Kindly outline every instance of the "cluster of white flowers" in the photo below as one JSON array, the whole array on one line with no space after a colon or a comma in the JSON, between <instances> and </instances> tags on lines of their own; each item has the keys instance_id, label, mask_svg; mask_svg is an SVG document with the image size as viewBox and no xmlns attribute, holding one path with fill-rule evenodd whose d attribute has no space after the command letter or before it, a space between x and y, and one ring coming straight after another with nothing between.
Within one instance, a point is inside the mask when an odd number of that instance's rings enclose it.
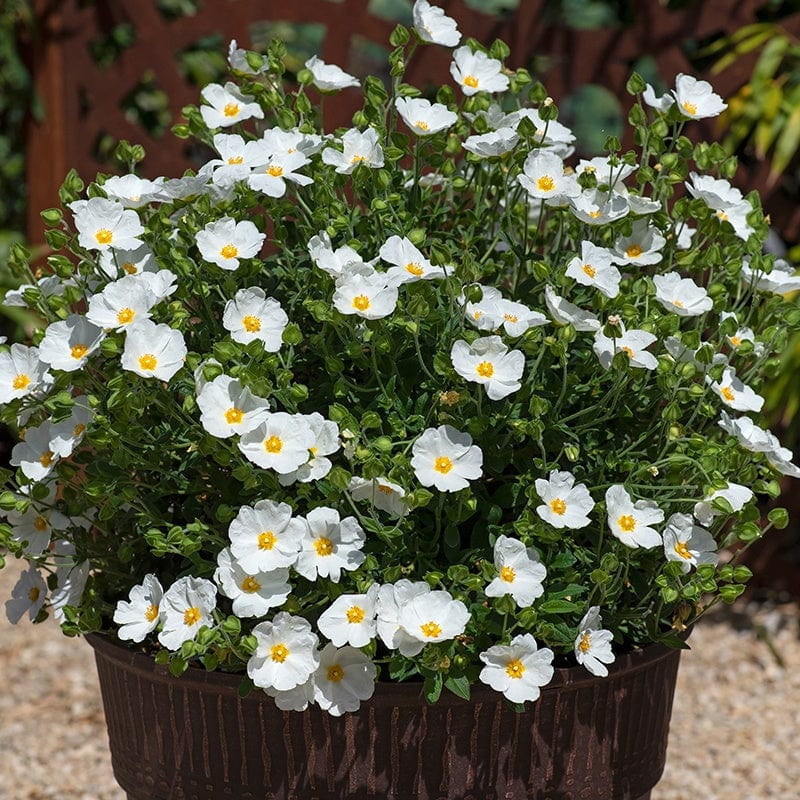
<instances>
[{"instance_id":1,"label":"cluster of white flowers","mask_svg":"<svg viewBox=\"0 0 800 800\"><path fill-rule=\"evenodd\" d=\"M755 499L749 488L705 473L706 486L681 499L656 494L625 463L636 443L611 453L599 481L580 460L580 435L568 440L568 421L605 411L597 389L568 382L575 361L602 378L625 376L610 392L612 408L629 381L655 381L659 371L689 376L678 391L700 398L739 448L709 423L727 449L764 455L754 457L762 476L772 471L800 478L792 453L747 414L760 412L759 371L743 359L767 359L775 343L759 339L747 307L749 296L800 289L800 277L785 263L743 259L732 306L680 253L695 246L686 218L664 222L667 199L646 196L636 162L613 155L570 163L576 137L552 117L549 102L507 113L498 98L517 78L499 59L462 42L456 23L425 0L413 4L417 41L455 48L449 70L467 111L430 101L409 90L386 100L382 116L412 133L392 136L365 115L337 135L260 124L253 135L241 123L264 119L267 108L232 82L203 89L198 114L217 153L194 176L147 181L132 174L108 179L70 204L82 270L69 277L49 276L6 295L6 305L65 300L35 345L0 349L0 403L10 407L25 436L10 455L19 469L6 525L29 564L5 607L12 622L79 605L93 565L70 543L67 532L109 520L88 504L81 515L67 516L59 492L83 468L89 474L105 465L70 461L119 403L145 386L163 388L193 437L173 444L189 460L199 454L229 469L224 480L246 484L233 503L221 505L199 559L146 574L115 607L119 638L179 653L204 630L219 631L229 611L248 624L247 673L282 709L304 710L311 702L339 716L371 697L378 674L375 654L392 663L475 643L471 673L513 702L534 701L553 675L554 650L535 640L534 623L482 629L475 617L498 610L532 620L551 588L560 612L573 615L558 631L562 654L572 649L577 663L604 677L623 616L589 585L553 588L555 569L545 545L571 537L623 560L645 555L657 570L687 576L719 563L718 541L724 506L741 513ZM534 226L560 213L557 251L543 255L536 280L488 282L497 271L480 267L496 255L533 262L526 243L490 233L488 251L471 254L472 242L457 229L461 262L425 227L376 193L370 202L396 216L364 243L346 221L327 224L303 201L305 191L344 186L356 194L360 180L378 185L399 158L397 142L411 140L415 157L438 135L469 153L454 175L416 170L401 174L410 193L430 199L474 180L502 216L521 212ZM439 494L428 513L449 549L466 551L464 567L471 581L459 584L447 570L424 573L415 554L379 579L381 550L416 524L414 512ZM692 172L684 184L692 203L708 212L707 220L746 243L754 232L751 203L724 178ZM716 116L725 106L707 83L680 75L673 91L657 99L651 87L642 92L657 120ZM392 406L397 376L379 374L377 358L393 358L382 331L399 331L413 344L427 387L400 409ZM339 340L354 370L335 384L332 396L314 399L314 384L347 371L341 358L314 362L303 383L292 370L304 335L308 351ZM509 462L531 479L515 483L527 505L524 519L511 519L507 497L482 507L475 488L495 480ZM298 78L325 94L362 86L339 68L311 57ZM563 347L561 396L541 398L529 389L540 373L557 373L542 360L547 348ZM284 222L298 243L276 278L261 268ZM358 384L372 362L383 401L366 403L357 416L339 399L371 391ZM587 407L574 411L561 427L539 427L543 407L559 409L573 390ZM212 480L170 500L169 517L192 525L179 506L215 495ZM435 330L436 353L421 353L419 333L434 301L445 323ZM479 510L481 541L463 541L443 519L461 522ZM228 56L233 70L257 80L260 70L233 41ZM500 163L507 191L501 203L483 172ZM491 426L509 425L508 452L498 452ZM159 238L146 226L161 211L170 231ZM681 422L667 430L664 454L671 440L686 440ZM205 209L192 226L184 221L196 199ZM253 208L290 207L272 219ZM513 449L528 434L533 445L521 455ZM188 555L168 540L171 556Z\"/></svg>"}]
</instances>

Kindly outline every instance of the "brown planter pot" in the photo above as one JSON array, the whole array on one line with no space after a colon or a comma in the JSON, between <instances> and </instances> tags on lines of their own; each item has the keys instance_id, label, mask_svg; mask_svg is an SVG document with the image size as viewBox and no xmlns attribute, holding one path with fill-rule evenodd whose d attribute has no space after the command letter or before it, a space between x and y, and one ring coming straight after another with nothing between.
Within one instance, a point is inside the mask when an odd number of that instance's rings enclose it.
<instances>
[{"instance_id":1,"label":"brown planter pot","mask_svg":"<svg viewBox=\"0 0 800 800\"><path fill-rule=\"evenodd\" d=\"M279 711L267 695L256 690L243 699L237 695L239 677L191 669L178 680L144 654L136 654L100 636L92 635L104 704L115 776L130 800L442 800L646 800L662 774L680 651L656 645L618 658L606 679L593 678L584 668L557 669L553 681L523 713L516 713L501 695L482 685L474 686L471 702L444 693L439 703L429 707L421 697L419 684L378 684L374 697L354 713L335 718L315 707L301 713Z\"/></svg>"}]
</instances>

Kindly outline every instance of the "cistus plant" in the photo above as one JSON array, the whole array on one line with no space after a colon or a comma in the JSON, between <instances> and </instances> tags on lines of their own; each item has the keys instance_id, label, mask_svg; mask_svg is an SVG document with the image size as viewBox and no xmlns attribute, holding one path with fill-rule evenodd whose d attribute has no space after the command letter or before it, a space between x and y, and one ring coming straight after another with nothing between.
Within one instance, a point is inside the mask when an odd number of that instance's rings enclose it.
<instances>
[{"instance_id":1,"label":"cistus plant","mask_svg":"<svg viewBox=\"0 0 800 800\"><path fill-rule=\"evenodd\" d=\"M2 419L22 432L0 502L6 514L1 543L29 563L5 608L12 621L54 614L68 634L98 631L151 654L178 675L191 665L237 673L290 710L316 703L334 714L355 710L380 681L419 680L433 702L444 688L466 697L475 682L487 683L516 703L535 700L557 666L580 665L604 676L617 654L655 642L683 646L682 632L710 606L739 596L750 573L735 560L747 545L787 519L779 508L761 521L755 498L779 495L779 477L800 474L789 453L758 421L763 391L800 316L781 296L800 282L788 265L761 252L768 226L755 193L744 196L730 182L737 165L717 144L693 144L683 133L694 119L717 115L726 106L707 83L679 74L673 91L659 98L636 74L630 78L632 151L609 138L604 156L574 159L574 135L557 120L557 106L524 69L506 69L507 46L462 42L455 20L417 0L412 30L398 25L391 37L391 87L370 76L363 82L314 57L289 85L279 41L264 55L230 47L231 81L207 86L174 133L209 145L217 154L195 174L155 179L101 175L86 187L71 173L60 192L64 207L46 210L51 273L5 299L34 309L45 322L30 344L4 345L0 357ZM453 46L452 82L426 97L402 77L419 46ZM363 93L351 128L325 131L320 108L340 91ZM144 153L126 144L131 170ZM17 249L12 266L26 270L25 254Z\"/></svg>"}]
</instances>

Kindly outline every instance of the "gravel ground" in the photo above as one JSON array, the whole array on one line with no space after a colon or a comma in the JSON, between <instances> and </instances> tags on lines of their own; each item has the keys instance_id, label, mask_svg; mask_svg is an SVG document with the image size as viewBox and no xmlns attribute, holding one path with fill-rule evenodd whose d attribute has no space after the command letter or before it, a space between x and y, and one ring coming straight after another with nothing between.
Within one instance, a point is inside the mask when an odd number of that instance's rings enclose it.
<instances>
[{"instance_id":1,"label":"gravel ground","mask_svg":"<svg viewBox=\"0 0 800 800\"><path fill-rule=\"evenodd\" d=\"M700 623L692 637L693 651L683 654L672 722L667 769L651 800L790 800L799 796L800 772L796 738L800 725L800 612L796 604L740 604L715 612ZM83 641L65 638L52 621L34 629L27 621L11 627L0 610L0 672L5 690L0 693L0 800L126 800L115 784L110 767L105 729L91 650ZM0 601L8 597L20 571L12 562L0 574Z\"/></svg>"}]
</instances>

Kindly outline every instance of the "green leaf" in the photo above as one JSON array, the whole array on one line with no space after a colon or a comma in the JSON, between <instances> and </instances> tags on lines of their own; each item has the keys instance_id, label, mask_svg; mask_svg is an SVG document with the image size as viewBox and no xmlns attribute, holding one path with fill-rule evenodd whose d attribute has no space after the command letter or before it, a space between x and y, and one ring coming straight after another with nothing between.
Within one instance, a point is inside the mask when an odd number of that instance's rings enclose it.
<instances>
[{"instance_id":1,"label":"green leaf","mask_svg":"<svg viewBox=\"0 0 800 800\"><path fill-rule=\"evenodd\" d=\"M775 145L775 149L770 168L769 182L773 184L786 169L800 146L800 93L796 92L791 95L792 100L798 103L794 107L785 124Z\"/></svg>"},{"instance_id":2,"label":"green leaf","mask_svg":"<svg viewBox=\"0 0 800 800\"><path fill-rule=\"evenodd\" d=\"M552 599L545 602L538 606L539 613L558 614L566 614L578 612L583 609L583 605L560 599Z\"/></svg>"},{"instance_id":3,"label":"green leaf","mask_svg":"<svg viewBox=\"0 0 800 800\"><path fill-rule=\"evenodd\" d=\"M462 675L458 677L448 676L444 682L444 686L452 693L466 700L470 700L470 683L467 677Z\"/></svg>"}]
</instances>

